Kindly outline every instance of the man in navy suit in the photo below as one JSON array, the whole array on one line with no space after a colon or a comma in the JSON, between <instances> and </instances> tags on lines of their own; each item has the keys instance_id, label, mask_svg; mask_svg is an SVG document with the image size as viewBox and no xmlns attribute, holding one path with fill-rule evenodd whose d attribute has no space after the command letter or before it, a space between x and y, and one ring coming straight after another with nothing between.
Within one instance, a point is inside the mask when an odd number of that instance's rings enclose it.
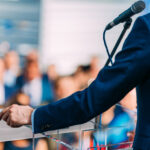
<instances>
[{"instance_id":1,"label":"man in navy suit","mask_svg":"<svg viewBox=\"0 0 150 150\"><path fill-rule=\"evenodd\" d=\"M8 125L13 126L11 127L18 126L25 124L32 124L34 133L40 133L45 131L67 127L72 125L79 124L86 122L96 116L102 113L112 106L118 102L131 90L135 87L137 87L138 118L135 138L134 143L134 150L150 150L150 115L149 117L150 109L150 13L144 16L137 19L131 32L125 42L122 51L118 53L115 59L115 63L111 66L105 67L100 71L96 79L89 87L82 91L77 92L72 95L57 102L44 106L40 107L35 110L28 106L20 106L14 105L4 109L0 115L0 119L7 121Z\"/></svg>"}]
</instances>

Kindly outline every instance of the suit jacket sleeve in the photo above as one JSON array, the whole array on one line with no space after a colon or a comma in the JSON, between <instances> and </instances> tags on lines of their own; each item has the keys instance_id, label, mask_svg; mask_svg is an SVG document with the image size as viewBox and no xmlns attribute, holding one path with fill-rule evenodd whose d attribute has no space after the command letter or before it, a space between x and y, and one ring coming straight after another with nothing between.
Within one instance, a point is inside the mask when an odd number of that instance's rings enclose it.
<instances>
[{"instance_id":1,"label":"suit jacket sleeve","mask_svg":"<svg viewBox=\"0 0 150 150\"><path fill-rule=\"evenodd\" d=\"M82 91L77 92L72 95L57 102L39 108L35 111L34 116L34 133L44 132L49 130L58 129L86 122L89 120L105 111L113 105L120 101L128 92L140 83L145 81L148 76L150 68L149 55L150 57L150 45L149 47L150 39L150 29L148 24L150 24L150 17L144 16L137 19L131 32L127 38L124 44L122 51L118 53L115 59L115 63L111 66L105 67L100 71L96 79L89 87Z\"/></svg>"}]
</instances>

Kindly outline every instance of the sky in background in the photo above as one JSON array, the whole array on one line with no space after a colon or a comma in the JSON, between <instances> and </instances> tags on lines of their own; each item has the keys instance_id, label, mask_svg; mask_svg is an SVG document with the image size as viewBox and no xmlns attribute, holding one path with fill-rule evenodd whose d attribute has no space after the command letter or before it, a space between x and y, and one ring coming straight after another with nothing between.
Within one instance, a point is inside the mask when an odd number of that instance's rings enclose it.
<instances>
[{"instance_id":1,"label":"sky in background","mask_svg":"<svg viewBox=\"0 0 150 150\"><path fill-rule=\"evenodd\" d=\"M146 6L145 13L149 13L150 11L150 0L145 0Z\"/></svg>"}]
</instances>

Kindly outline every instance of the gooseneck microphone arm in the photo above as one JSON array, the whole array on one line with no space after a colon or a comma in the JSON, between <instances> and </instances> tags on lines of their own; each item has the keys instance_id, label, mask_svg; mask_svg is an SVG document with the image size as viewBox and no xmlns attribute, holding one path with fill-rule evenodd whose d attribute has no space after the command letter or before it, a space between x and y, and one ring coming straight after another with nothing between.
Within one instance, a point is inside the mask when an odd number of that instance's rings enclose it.
<instances>
[{"instance_id":1,"label":"gooseneck microphone arm","mask_svg":"<svg viewBox=\"0 0 150 150\"><path fill-rule=\"evenodd\" d=\"M106 62L105 65L106 66L108 66L111 61L111 64L114 64L112 62L112 58L116 51L118 47L124 36L126 32L129 28L131 26L132 20L133 19L129 18L124 25L124 27L115 45L110 55L107 47L107 53L109 56L109 57Z\"/></svg>"}]
</instances>

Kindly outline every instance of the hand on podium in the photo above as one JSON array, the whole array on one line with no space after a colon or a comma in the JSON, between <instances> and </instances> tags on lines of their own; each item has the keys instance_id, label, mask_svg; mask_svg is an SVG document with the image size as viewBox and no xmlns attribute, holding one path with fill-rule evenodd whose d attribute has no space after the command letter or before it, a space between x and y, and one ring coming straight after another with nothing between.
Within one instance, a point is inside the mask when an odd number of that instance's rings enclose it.
<instances>
[{"instance_id":1,"label":"hand on podium","mask_svg":"<svg viewBox=\"0 0 150 150\"><path fill-rule=\"evenodd\" d=\"M23 125L31 125L31 115L33 111L33 108L32 108L28 106L22 106L14 104L2 110L2 112L0 114L0 120L2 120L6 121L7 124L12 127L19 127Z\"/></svg>"}]
</instances>

